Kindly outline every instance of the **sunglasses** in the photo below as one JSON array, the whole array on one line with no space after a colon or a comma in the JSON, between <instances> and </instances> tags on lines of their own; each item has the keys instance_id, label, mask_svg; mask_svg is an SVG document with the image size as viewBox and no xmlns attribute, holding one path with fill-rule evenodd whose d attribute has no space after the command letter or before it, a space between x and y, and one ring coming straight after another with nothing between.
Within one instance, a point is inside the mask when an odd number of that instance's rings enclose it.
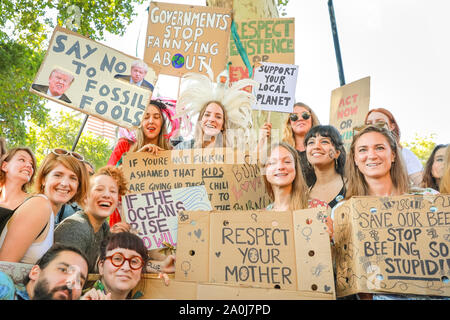
<instances>
[{"instance_id":1,"label":"sunglasses","mask_svg":"<svg viewBox=\"0 0 450 320\"><path fill-rule=\"evenodd\" d=\"M134 256L130 258L125 258L122 253L118 252L117 252L110 256L108 256L104 259L109 259L113 265L113 266L117 267L121 267L125 262L126 261L128 261L129 265L132 270L136 270L140 269L144 266L144 262L142 258L138 256Z\"/></svg>"},{"instance_id":2,"label":"sunglasses","mask_svg":"<svg viewBox=\"0 0 450 320\"><path fill-rule=\"evenodd\" d=\"M67 155L71 156L76 159L83 162L84 158L81 154L71 151L68 151L64 149L58 148L56 148L51 151L51 152L56 155L61 156Z\"/></svg>"},{"instance_id":3,"label":"sunglasses","mask_svg":"<svg viewBox=\"0 0 450 320\"><path fill-rule=\"evenodd\" d=\"M289 116L290 120L293 121L293 122L298 120L299 118L298 114L296 113L291 113ZM305 111L303 112L302 112L301 116L304 120L308 120L311 116L311 114Z\"/></svg>"},{"instance_id":4,"label":"sunglasses","mask_svg":"<svg viewBox=\"0 0 450 320\"><path fill-rule=\"evenodd\" d=\"M383 121L379 121L372 124L367 124L360 126L354 127L353 130L353 136L364 129L368 127L373 126L371 127L383 128L389 131L389 128L387 123Z\"/></svg>"}]
</instances>

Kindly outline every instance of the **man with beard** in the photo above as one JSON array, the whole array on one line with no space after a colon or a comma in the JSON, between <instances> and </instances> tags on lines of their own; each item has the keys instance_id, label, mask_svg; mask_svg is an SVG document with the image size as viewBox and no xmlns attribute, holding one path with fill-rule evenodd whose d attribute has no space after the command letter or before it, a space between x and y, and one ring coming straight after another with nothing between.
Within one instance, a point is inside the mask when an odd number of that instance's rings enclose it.
<instances>
[{"instance_id":1,"label":"man with beard","mask_svg":"<svg viewBox=\"0 0 450 320\"><path fill-rule=\"evenodd\" d=\"M78 300L87 277L88 271L88 265L86 256L76 248L55 243L31 269L24 281L23 285L13 283L12 279L4 273L0 271L0 300Z\"/></svg>"}]
</instances>

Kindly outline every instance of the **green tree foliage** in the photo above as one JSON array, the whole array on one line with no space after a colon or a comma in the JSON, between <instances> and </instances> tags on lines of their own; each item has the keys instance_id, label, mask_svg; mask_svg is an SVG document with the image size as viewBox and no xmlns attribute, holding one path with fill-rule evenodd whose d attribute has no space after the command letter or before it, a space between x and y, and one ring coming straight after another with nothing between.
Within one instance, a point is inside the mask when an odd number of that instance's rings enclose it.
<instances>
[{"instance_id":1,"label":"green tree foliage","mask_svg":"<svg viewBox=\"0 0 450 320\"><path fill-rule=\"evenodd\" d=\"M28 130L26 145L34 151L39 164L45 156L55 148L62 148L70 151L83 121L84 115L76 111L67 112L61 111L55 117L44 126L40 126L32 120ZM108 140L85 130L84 130L79 140L75 151L82 154L86 160L92 163L97 169L107 164L111 151Z\"/></svg>"},{"instance_id":2,"label":"green tree foliage","mask_svg":"<svg viewBox=\"0 0 450 320\"><path fill-rule=\"evenodd\" d=\"M402 142L402 146L403 146L409 149L417 156L424 166L434 148L436 144L434 140L436 135L432 133L428 136L420 136L416 132L413 140L409 142Z\"/></svg>"},{"instance_id":3,"label":"green tree foliage","mask_svg":"<svg viewBox=\"0 0 450 320\"><path fill-rule=\"evenodd\" d=\"M103 40L106 32L118 35L123 35L127 27L136 15L135 10L135 4L142 4L145 0L107 0L99 1L91 0L87 1L63 0L56 1L40 0L1 0L0 5L0 85L2 89L0 93L0 135L6 138L9 146L23 145L25 141L26 125L29 121L42 126L48 119L49 109L45 108L45 100L29 91L35 75L39 69L48 46L51 34L56 25L67 26L68 21L81 34L95 40ZM79 9L74 10L74 6Z\"/></svg>"}]
</instances>

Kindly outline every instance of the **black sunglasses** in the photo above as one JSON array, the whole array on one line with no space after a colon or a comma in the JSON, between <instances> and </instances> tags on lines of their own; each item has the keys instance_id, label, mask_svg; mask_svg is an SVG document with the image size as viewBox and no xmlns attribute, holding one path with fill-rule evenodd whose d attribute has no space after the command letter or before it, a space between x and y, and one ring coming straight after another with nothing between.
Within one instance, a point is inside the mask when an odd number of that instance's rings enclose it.
<instances>
[{"instance_id":1,"label":"black sunglasses","mask_svg":"<svg viewBox=\"0 0 450 320\"><path fill-rule=\"evenodd\" d=\"M291 113L289 117L291 121L297 121L299 118L298 114L296 113ZM304 120L308 120L311 116L311 114L305 111L304 110L301 115Z\"/></svg>"}]
</instances>

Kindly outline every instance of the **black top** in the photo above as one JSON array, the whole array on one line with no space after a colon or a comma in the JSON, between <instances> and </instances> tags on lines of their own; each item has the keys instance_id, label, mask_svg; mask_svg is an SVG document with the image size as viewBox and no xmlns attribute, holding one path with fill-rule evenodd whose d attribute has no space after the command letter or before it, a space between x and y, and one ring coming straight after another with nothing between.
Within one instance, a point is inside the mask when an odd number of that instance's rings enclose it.
<instances>
[{"instance_id":1,"label":"black top","mask_svg":"<svg viewBox=\"0 0 450 320\"><path fill-rule=\"evenodd\" d=\"M8 221L15 211L16 210L7 209L9 208L0 207L0 235Z\"/></svg>"},{"instance_id":2,"label":"black top","mask_svg":"<svg viewBox=\"0 0 450 320\"><path fill-rule=\"evenodd\" d=\"M302 170L303 176L309 188L311 186L315 184L316 179L313 168L312 167L307 160L306 151L299 151L297 150L298 153L300 158L300 162Z\"/></svg>"}]
</instances>

